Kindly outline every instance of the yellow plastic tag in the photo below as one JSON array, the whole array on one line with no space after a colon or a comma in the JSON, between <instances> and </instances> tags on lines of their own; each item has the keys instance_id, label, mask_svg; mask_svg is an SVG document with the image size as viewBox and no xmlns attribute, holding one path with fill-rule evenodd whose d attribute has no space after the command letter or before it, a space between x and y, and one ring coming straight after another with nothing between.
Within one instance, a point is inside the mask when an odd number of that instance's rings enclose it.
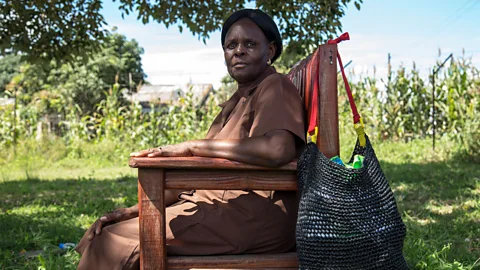
<instances>
[{"instance_id":1,"label":"yellow plastic tag","mask_svg":"<svg viewBox=\"0 0 480 270\"><path fill-rule=\"evenodd\" d=\"M361 117L358 123L354 123L354 128L357 134L359 140L360 146L365 147L366 145L366 139L365 135L364 124L362 119Z\"/></svg>"},{"instance_id":2,"label":"yellow plastic tag","mask_svg":"<svg viewBox=\"0 0 480 270\"><path fill-rule=\"evenodd\" d=\"M315 127L314 134L312 135L311 136L308 132L307 135L307 143L312 142L316 144L317 144L318 132L318 127Z\"/></svg>"}]
</instances>

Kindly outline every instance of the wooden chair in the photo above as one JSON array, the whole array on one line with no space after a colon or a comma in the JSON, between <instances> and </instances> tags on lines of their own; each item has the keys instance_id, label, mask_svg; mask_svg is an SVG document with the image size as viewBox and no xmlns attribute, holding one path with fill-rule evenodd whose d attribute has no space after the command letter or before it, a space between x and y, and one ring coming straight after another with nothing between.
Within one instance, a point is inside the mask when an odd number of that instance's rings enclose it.
<instances>
[{"instance_id":1,"label":"wooden chair","mask_svg":"<svg viewBox=\"0 0 480 270\"><path fill-rule=\"evenodd\" d=\"M147 269L298 269L298 260L295 252L279 254L256 254L234 255L204 256L166 256L165 235L166 226L165 221L165 214L164 193L165 189L202 190L297 190L296 173L296 162L292 162L279 168L269 168L245 164L238 162L222 159L195 157L177 157L173 158L131 158L129 164L133 168L138 168L138 188L140 235L140 269ZM319 148L326 156L330 157L339 154L337 91L337 67L336 63L337 51L337 44L321 45L316 52L318 56L318 73L306 75L304 69L296 69L290 73L289 77L300 90L302 97L311 102L305 86L315 80L319 83L319 104L318 108L319 128L318 142ZM308 57L300 64L309 62L312 57Z\"/></svg>"}]
</instances>

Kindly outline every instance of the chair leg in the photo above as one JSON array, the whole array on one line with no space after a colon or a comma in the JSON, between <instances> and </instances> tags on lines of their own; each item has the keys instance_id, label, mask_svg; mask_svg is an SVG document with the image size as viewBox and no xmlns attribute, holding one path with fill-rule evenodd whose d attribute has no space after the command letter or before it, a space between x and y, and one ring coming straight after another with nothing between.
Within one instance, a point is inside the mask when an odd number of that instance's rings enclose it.
<instances>
[{"instance_id":1,"label":"chair leg","mask_svg":"<svg viewBox=\"0 0 480 270\"><path fill-rule=\"evenodd\" d=\"M164 191L164 170L160 169L152 169L140 168L138 172L138 189L139 211L139 217L140 257L140 270L153 269L167 269L166 254L166 242L165 238L166 234Z\"/></svg>"}]
</instances>

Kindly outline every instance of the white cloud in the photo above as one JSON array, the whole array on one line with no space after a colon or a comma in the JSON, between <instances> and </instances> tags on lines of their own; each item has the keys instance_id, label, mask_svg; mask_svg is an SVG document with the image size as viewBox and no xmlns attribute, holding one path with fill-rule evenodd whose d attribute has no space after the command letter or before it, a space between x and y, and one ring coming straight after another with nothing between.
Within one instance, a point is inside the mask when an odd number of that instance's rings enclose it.
<instances>
[{"instance_id":1,"label":"white cloud","mask_svg":"<svg viewBox=\"0 0 480 270\"><path fill-rule=\"evenodd\" d=\"M387 72L388 54L391 53L391 63L393 71L397 70L400 65L412 70L414 62L422 77L427 78L432 68L438 61L442 61L448 56L450 52L454 52L454 57L458 57L462 55L462 44L453 42L444 43L443 47L438 45L438 41L430 40L425 37L406 37L398 35L376 35L358 34L356 35L351 35L351 40L340 43L339 48L343 62L346 63L351 60L353 61L348 69L353 69L356 76L352 79L358 79L359 75L373 75L373 69L376 68L376 78L386 78ZM465 53L466 57L472 57L472 61L477 67L480 63L480 55L477 50L471 46L465 49ZM438 57L438 48L441 47L442 55Z\"/></svg>"},{"instance_id":2,"label":"white cloud","mask_svg":"<svg viewBox=\"0 0 480 270\"><path fill-rule=\"evenodd\" d=\"M130 38L136 39L145 50L142 60L144 70L148 76L147 80L154 84L183 84L190 81L194 83L212 83L215 88L219 88L221 78L227 74L220 42L220 34L216 32L212 34L206 45L186 31L181 35L175 26L166 29L163 25L152 23L145 25L124 21L116 22L110 25L118 26L118 31ZM452 51L455 57L461 56L463 47L465 47L466 57L472 57L472 61L475 65L480 66L480 53L472 42L451 40L445 37L440 40L426 36L391 34L360 34L351 34L351 40L340 43L339 48L344 64L351 60L352 64L347 68L347 72L353 70L356 75L355 79L361 76L373 76L375 66L375 75L378 79L387 77L387 68L388 54L391 53L391 64L394 71L401 65L411 70L414 61L422 77L426 78L437 61L441 61ZM442 49L442 55L438 58L438 48ZM470 40L480 40L479 36Z\"/></svg>"},{"instance_id":3,"label":"white cloud","mask_svg":"<svg viewBox=\"0 0 480 270\"><path fill-rule=\"evenodd\" d=\"M207 48L180 52L166 53L146 53L142 61L144 70L148 75L147 80L153 84L183 84L190 81L193 83L212 83L216 89L219 87L221 78L228 73L224 64L223 52L217 49Z\"/></svg>"},{"instance_id":4,"label":"white cloud","mask_svg":"<svg viewBox=\"0 0 480 270\"><path fill-rule=\"evenodd\" d=\"M118 32L127 36L128 38L137 40L145 52L142 58L142 63L144 71L147 75L147 80L153 84L184 84L188 82L197 83L212 83L216 89L221 86L220 79L228 73L224 64L223 52L220 45L220 38L217 32L212 34L206 45L195 37L188 33L180 34L175 26L167 29L162 25L156 23L152 23L145 25L124 21L117 21L110 24L118 27Z\"/></svg>"},{"instance_id":5,"label":"white cloud","mask_svg":"<svg viewBox=\"0 0 480 270\"><path fill-rule=\"evenodd\" d=\"M480 68L480 52L475 54L472 57L472 61L473 65L474 65L478 68Z\"/></svg>"}]
</instances>

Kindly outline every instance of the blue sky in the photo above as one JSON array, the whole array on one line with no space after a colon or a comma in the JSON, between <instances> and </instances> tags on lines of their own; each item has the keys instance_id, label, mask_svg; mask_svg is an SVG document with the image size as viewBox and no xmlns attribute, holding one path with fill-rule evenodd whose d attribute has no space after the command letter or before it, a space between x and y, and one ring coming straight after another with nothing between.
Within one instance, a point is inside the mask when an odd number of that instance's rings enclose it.
<instances>
[{"instance_id":1,"label":"blue sky","mask_svg":"<svg viewBox=\"0 0 480 270\"><path fill-rule=\"evenodd\" d=\"M476 67L480 67L480 0L374 0L365 0L359 12L351 5L347 7L345 16L341 19L343 30L350 33L351 40L340 44L339 48L344 62L353 61L349 69L353 69L356 75L372 75L374 65L376 69L376 76L380 78L385 77L387 68L387 54L391 54L394 69L401 65L411 68L414 61L422 74L426 75L436 62L445 58L451 53L460 58L464 49L466 58L471 58ZM186 30L181 34L176 26L167 29L162 25L154 22L144 25L131 15L122 19L118 4L107 0L104 4L103 14L109 26L117 26L119 32L132 39L136 39L145 50L142 60L144 70L148 76L148 81L154 84L183 84L190 81L194 83L211 83L218 88L221 78L227 73L220 44L220 32L212 33L206 45ZM439 48L442 53L439 57Z\"/></svg>"}]
</instances>

